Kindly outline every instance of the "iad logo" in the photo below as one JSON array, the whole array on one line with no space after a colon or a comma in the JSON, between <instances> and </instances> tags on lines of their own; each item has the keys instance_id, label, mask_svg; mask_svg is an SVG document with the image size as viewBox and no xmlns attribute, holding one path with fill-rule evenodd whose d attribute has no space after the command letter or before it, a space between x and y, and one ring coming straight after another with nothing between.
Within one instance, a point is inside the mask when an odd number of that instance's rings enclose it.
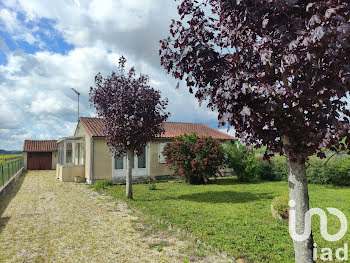
<instances>
[{"instance_id":1,"label":"iad logo","mask_svg":"<svg viewBox=\"0 0 350 263\"><path fill-rule=\"evenodd\" d=\"M332 235L328 234L327 227L327 216L324 210L317 208L313 208L306 212L305 217L305 226L304 231L301 235L296 232L296 213L294 208L296 204L294 200L290 200L289 203L290 208L289 215L289 231L290 235L294 241L302 242L309 238L311 234L311 219L313 215L318 215L320 218L320 230L322 237L326 240L330 242L334 242L340 240L345 235L347 231L348 223L346 218L344 214L339 210L335 208L327 208L327 211L331 214L337 216L340 221L341 225L340 229L337 234ZM344 248L338 248L335 252L335 258L340 261L348 261L348 244L344 243ZM322 248L320 258L323 261L333 261L333 253L332 249L328 248ZM317 248L317 244L314 244L313 255L313 259L316 261L318 258Z\"/></svg>"},{"instance_id":2,"label":"iad logo","mask_svg":"<svg viewBox=\"0 0 350 263\"><path fill-rule=\"evenodd\" d=\"M333 235L328 234L327 227L327 216L324 210L317 208L313 208L306 212L305 217L305 226L304 231L301 235L296 232L296 213L294 209L295 205L296 204L294 200L290 200L289 203L290 208L289 215L289 232L293 240L300 242L304 241L310 237L311 233L311 219L313 215L319 215L320 219L320 231L323 238L328 241L332 242L340 240L347 232L348 223L346 218L344 214L339 210L335 208L327 208L328 212L338 217L341 223L341 227L338 233Z\"/></svg>"}]
</instances>

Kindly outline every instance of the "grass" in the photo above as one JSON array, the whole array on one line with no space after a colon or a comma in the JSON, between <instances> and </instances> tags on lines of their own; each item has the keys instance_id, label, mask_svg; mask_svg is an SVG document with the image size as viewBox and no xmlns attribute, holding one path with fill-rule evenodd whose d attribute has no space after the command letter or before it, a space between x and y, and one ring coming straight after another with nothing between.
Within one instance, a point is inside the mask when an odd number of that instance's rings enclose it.
<instances>
[{"instance_id":1,"label":"grass","mask_svg":"<svg viewBox=\"0 0 350 263\"><path fill-rule=\"evenodd\" d=\"M157 183L157 190L150 191L148 185L139 184L134 186L134 200L126 200L125 195L125 186L115 186L105 189L108 194L118 199L122 199L128 202L133 206L148 214L156 216L180 227L200 238L207 244L219 249L237 258L241 258L246 262L294 262L293 244L288 232L288 223L278 221L271 216L270 205L273 199L289 190L286 182L265 182L253 184L241 184L233 178L221 178L215 183L207 185L188 185L184 183ZM324 209L328 207L334 207L340 209L350 220L350 188L335 187L328 185L309 185L311 207L318 207ZM337 248L344 247L344 243L350 243L350 235L346 234L344 238L338 242L329 243L321 237L319 229L319 218L313 217L313 226L314 240L320 250L325 247L333 248L333 254ZM338 232L340 224L336 216L328 215L328 233L334 234Z\"/></svg>"}]
</instances>

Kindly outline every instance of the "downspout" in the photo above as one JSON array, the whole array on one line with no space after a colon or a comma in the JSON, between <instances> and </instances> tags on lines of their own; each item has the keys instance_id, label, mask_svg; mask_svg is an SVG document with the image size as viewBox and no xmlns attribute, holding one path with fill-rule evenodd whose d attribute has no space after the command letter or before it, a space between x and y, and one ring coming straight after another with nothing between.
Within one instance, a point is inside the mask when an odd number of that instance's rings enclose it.
<instances>
[{"instance_id":1,"label":"downspout","mask_svg":"<svg viewBox=\"0 0 350 263\"><path fill-rule=\"evenodd\" d=\"M91 162L90 166L91 172L90 170L91 180L92 185L94 182L94 138L92 135L91 140L91 150L90 152L91 158L90 157Z\"/></svg>"}]
</instances>

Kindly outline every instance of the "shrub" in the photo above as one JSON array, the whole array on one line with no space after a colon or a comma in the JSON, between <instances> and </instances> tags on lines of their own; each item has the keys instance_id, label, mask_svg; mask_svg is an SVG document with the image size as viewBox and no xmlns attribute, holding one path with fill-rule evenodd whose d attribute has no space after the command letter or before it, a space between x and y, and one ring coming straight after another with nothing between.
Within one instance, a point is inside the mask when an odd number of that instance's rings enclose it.
<instances>
[{"instance_id":1,"label":"shrub","mask_svg":"<svg viewBox=\"0 0 350 263\"><path fill-rule=\"evenodd\" d=\"M309 162L310 164L307 169L307 175L309 183L320 184L331 184L341 186L350 186L350 157L343 158L345 157L337 157L337 156L332 159L325 165L325 161L315 157L311 158Z\"/></svg>"},{"instance_id":2,"label":"shrub","mask_svg":"<svg viewBox=\"0 0 350 263\"><path fill-rule=\"evenodd\" d=\"M287 180L287 167L285 158L282 156L274 156L270 161L270 162L264 160L260 157L257 161L258 171L259 177L261 180L274 181L282 181Z\"/></svg>"},{"instance_id":3,"label":"shrub","mask_svg":"<svg viewBox=\"0 0 350 263\"><path fill-rule=\"evenodd\" d=\"M155 190L157 189L156 182L157 184L157 180L155 178L151 177L146 177L146 182L149 186L149 190Z\"/></svg>"},{"instance_id":4,"label":"shrub","mask_svg":"<svg viewBox=\"0 0 350 263\"><path fill-rule=\"evenodd\" d=\"M276 156L271 160L272 166L272 172L274 175L274 181L287 181L288 176L286 159L285 158L284 156Z\"/></svg>"},{"instance_id":5,"label":"shrub","mask_svg":"<svg viewBox=\"0 0 350 263\"><path fill-rule=\"evenodd\" d=\"M329 166L331 163L326 164L328 165L324 165L324 161L318 158L310 158L309 163L309 165L307 165L307 171L306 169L308 182L314 184L331 184L329 173L330 172Z\"/></svg>"},{"instance_id":6,"label":"shrub","mask_svg":"<svg viewBox=\"0 0 350 263\"><path fill-rule=\"evenodd\" d=\"M256 157L257 171L258 176L261 180L274 181L275 181L275 175L273 172L272 166L269 162L264 160L259 156L260 157Z\"/></svg>"},{"instance_id":7,"label":"shrub","mask_svg":"<svg viewBox=\"0 0 350 263\"><path fill-rule=\"evenodd\" d=\"M325 171L330 178L329 179L332 184L342 186L350 186L350 158L343 159L335 162L331 163Z\"/></svg>"},{"instance_id":8,"label":"shrub","mask_svg":"<svg viewBox=\"0 0 350 263\"><path fill-rule=\"evenodd\" d=\"M331 184L341 186L350 186L350 157L336 156L330 160L326 165L324 160L317 157L311 157L307 166L306 172L307 174L308 182L314 184ZM263 180L274 181L287 181L287 168L286 161L285 157L281 156L276 156L271 159L270 163L264 160L260 157L256 159L258 174L259 178Z\"/></svg>"},{"instance_id":9,"label":"shrub","mask_svg":"<svg viewBox=\"0 0 350 263\"><path fill-rule=\"evenodd\" d=\"M108 179L106 179L97 181L93 184L93 188L97 191L100 191L107 188L108 186L112 186L113 184L113 182L112 181Z\"/></svg>"},{"instance_id":10,"label":"shrub","mask_svg":"<svg viewBox=\"0 0 350 263\"><path fill-rule=\"evenodd\" d=\"M283 218L288 218L289 214L289 196L288 192L286 192L281 195L282 196L277 197L272 201L272 205L275 211Z\"/></svg>"},{"instance_id":11,"label":"shrub","mask_svg":"<svg viewBox=\"0 0 350 263\"><path fill-rule=\"evenodd\" d=\"M193 133L191 134L185 135L178 137L174 143L166 145L163 152L165 157L167 166L175 170L175 173L181 175L187 183L194 184L202 184L208 182L209 177L215 176L219 169L223 164L224 158L224 154L219 141L214 139L211 137L199 137Z\"/></svg>"},{"instance_id":12,"label":"shrub","mask_svg":"<svg viewBox=\"0 0 350 263\"><path fill-rule=\"evenodd\" d=\"M236 141L225 144L226 164L228 167L232 168L239 181L244 182L253 182L259 180L258 171L258 167L254 152L249 155L247 147L242 144L237 140Z\"/></svg>"}]
</instances>

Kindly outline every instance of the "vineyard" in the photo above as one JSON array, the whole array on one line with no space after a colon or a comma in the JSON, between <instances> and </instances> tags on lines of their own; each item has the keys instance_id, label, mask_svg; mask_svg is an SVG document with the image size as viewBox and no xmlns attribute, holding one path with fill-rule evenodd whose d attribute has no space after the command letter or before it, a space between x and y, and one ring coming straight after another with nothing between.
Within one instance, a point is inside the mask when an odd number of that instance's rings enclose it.
<instances>
[{"instance_id":1,"label":"vineyard","mask_svg":"<svg viewBox=\"0 0 350 263\"><path fill-rule=\"evenodd\" d=\"M23 155L21 154L0 154L0 164L13 160L15 160L23 157Z\"/></svg>"}]
</instances>

